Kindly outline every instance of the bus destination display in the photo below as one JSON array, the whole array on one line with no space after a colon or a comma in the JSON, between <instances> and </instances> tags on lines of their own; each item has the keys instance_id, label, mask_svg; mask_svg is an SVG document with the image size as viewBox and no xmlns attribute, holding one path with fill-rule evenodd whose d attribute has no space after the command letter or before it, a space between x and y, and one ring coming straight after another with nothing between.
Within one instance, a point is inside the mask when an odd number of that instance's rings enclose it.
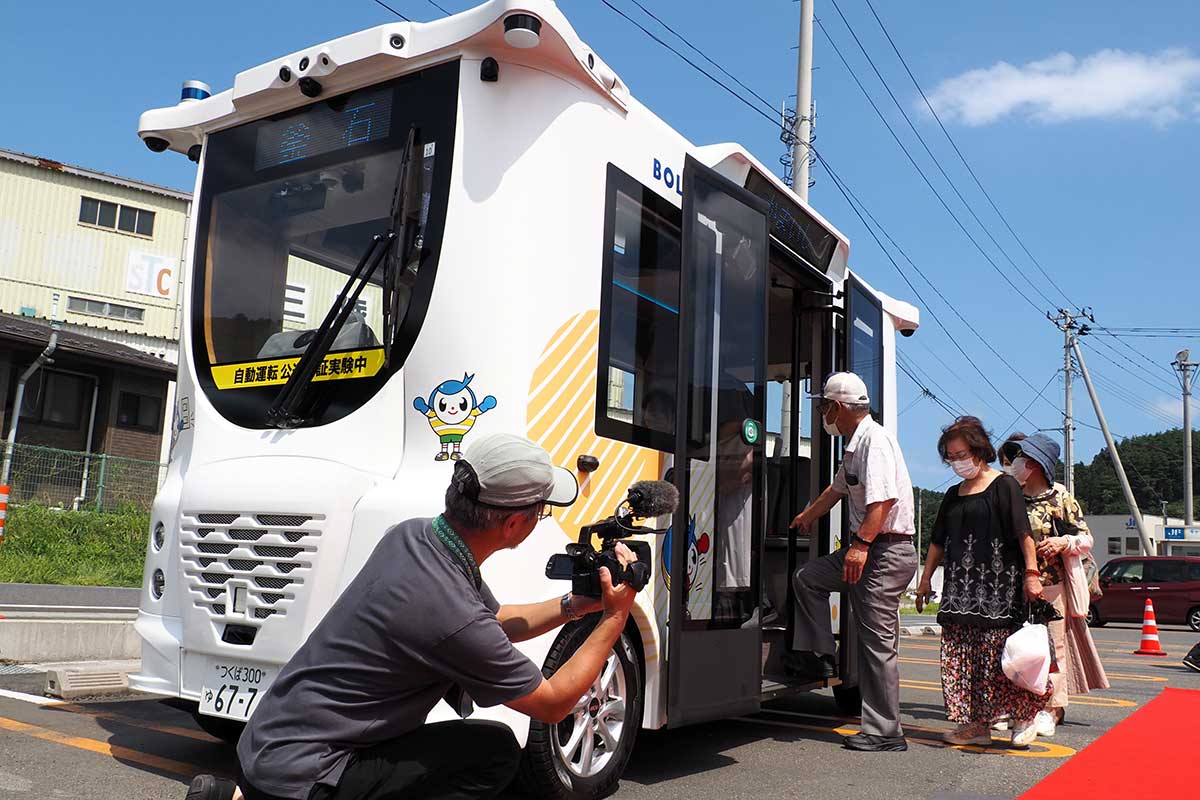
<instances>
[{"instance_id":1,"label":"bus destination display","mask_svg":"<svg viewBox=\"0 0 1200 800\"><path fill-rule=\"evenodd\" d=\"M262 124L257 132L254 169L261 170L324 154L355 145L383 139L389 135L392 109L392 92L388 87L352 93L341 110L335 110L327 102L318 103L306 112L277 121Z\"/></svg>"}]
</instances>

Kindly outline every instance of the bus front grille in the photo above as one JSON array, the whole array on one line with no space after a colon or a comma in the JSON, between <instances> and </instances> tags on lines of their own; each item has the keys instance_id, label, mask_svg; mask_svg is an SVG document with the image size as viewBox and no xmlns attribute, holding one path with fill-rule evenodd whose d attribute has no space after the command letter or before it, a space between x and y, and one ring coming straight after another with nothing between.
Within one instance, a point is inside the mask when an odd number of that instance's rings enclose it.
<instances>
[{"instance_id":1,"label":"bus front grille","mask_svg":"<svg viewBox=\"0 0 1200 800\"><path fill-rule=\"evenodd\" d=\"M226 620L232 617L260 621L283 617L308 588L309 576L320 546L325 516L317 514L248 511L243 513L220 512L185 512L181 518L180 550L185 582L193 605L211 617ZM235 603L234 592L243 589L245 603Z\"/></svg>"}]
</instances>

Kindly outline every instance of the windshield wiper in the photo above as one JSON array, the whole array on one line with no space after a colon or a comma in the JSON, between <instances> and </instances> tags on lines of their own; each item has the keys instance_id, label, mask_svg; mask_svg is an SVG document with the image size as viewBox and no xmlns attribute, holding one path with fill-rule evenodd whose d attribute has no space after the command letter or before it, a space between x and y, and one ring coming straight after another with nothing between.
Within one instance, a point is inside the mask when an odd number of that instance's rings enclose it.
<instances>
[{"instance_id":1,"label":"windshield wiper","mask_svg":"<svg viewBox=\"0 0 1200 800\"><path fill-rule=\"evenodd\" d=\"M383 282L385 364L390 353L396 316L393 303L396 264L401 263L408 250L409 228L407 211L413 205L412 178L417 131L414 125L409 131L393 195L391 223L388 232L375 235L301 356L292 373L268 409L266 422L269 426L284 429L301 427L309 422L313 415L312 380L334 343L344 324L355 309L360 295L381 263L385 262ZM398 242L400 252L396 257L387 258Z\"/></svg>"}]
</instances>

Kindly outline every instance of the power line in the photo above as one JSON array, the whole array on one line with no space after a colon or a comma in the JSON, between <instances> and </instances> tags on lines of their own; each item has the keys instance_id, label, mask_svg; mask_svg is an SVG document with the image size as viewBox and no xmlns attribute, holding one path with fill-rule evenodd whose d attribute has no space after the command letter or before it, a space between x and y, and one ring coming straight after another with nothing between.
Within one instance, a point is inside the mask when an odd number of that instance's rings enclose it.
<instances>
[{"instance_id":1,"label":"power line","mask_svg":"<svg viewBox=\"0 0 1200 800\"><path fill-rule=\"evenodd\" d=\"M447 16L451 16L451 12L448 11L442 6L433 0L427 0L428 3L433 6Z\"/></svg>"},{"instance_id":2,"label":"power line","mask_svg":"<svg viewBox=\"0 0 1200 800\"><path fill-rule=\"evenodd\" d=\"M906 365L898 360L897 363L902 372L914 382L922 390L922 396L930 398L954 418L961 415L944 402L940 398L921 383L921 382Z\"/></svg>"},{"instance_id":3,"label":"power line","mask_svg":"<svg viewBox=\"0 0 1200 800\"><path fill-rule=\"evenodd\" d=\"M894 130L841 51L837 44L819 18L814 18L837 55L868 102L913 167L953 221L993 269L1016 293L1041 315L1043 310L1021 290L1004 271L996 264L966 227L933 184Z\"/></svg>"},{"instance_id":4,"label":"power line","mask_svg":"<svg viewBox=\"0 0 1200 800\"><path fill-rule=\"evenodd\" d=\"M372 0L378 5L386 9L394 14L404 21L411 22L410 19L386 3L381 0Z\"/></svg>"},{"instance_id":5,"label":"power line","mask_svg":"<svg viewBox=\"0 0 1200 800\"><path fill-rule=\"evenodd\" d=\"M1005 227L1027 256L1051 285L1066 299L1069 305L1079 307L1079 304L1073 302L1029 249L1001 211L985 187L942 121L899 49L890 33L870 0L865 1L879 26L934 119L977 186ZM1121 344L1156 367L1164 367L1151 359L1144 353L1126 342L1121 342ZM1044 299L1048 299L1032 281L1030 282ZM1107 330L1104 326L1096 324L1096 327L1103 331ZM1002 253L1008 258L1007 253L1000 247ZM853 29L847 24L853 36Z\"/></svg>"},{"instance_id":6,"label":"power line","mask_svg":"<svg viewBox=\"0 0 1200 800\"><path fill-rule=\"evenodd\" d=\"M820 151L810 143L806 143L806 147L818 160L834 180L836 187L877 245L918 299L921 294L881 240L864 215L870 216L876 226L951 310L986 347L993 354L1032 389L1032 384L991 346L946 298L878 222L863 203L857 200ZM647 36L723 89L740 102L765 119L773 126L783 131L787 130L780 122L671 45L608 0L600 0L604 5L643 32ZM1016 407L966 352L937 316L930 311L930 316L962 356L1006 405L1016 411ZM679 39L683 38L665 23L659 22ZM717 63L706 56L711 63Z\"/></svg>"},{"instance_id":7,"label":"power line","mask_svg":"<svg viewBox=\"0 0 1200 800\"><path fill-rule=\"evenodd\" d=\"M1046 279L1067 301L1069 305L1075 305L1025 245L992 198L965 157L926 95L882 20L870 0L866 0L867 5L931 114L979 189L1014 239Z\"/></svg>"},{"instance_id":8,"label":"power line","mask_svg":"<svg viewBox=\"0 0 1200 800\"><path fill-rule=\"evenodd\" d=\"M836 12L843 22L856 44L902 117L948 185L987 237L1013 268L1048 305L1052 307L1056 304L1041 289L1016 263L983 222L943 166L915 125L908 113L900 102L860 39L857 33L841 9L836 0L830 0Z\"/></svg>"},{"instance_id":9,"label":"power line","mask_svg":"<svg viewBox=\"0 0 1200 800\"><path fill-rule=\"evenodd\" d=\"M1039 398L1044 399L1044 392L1057 377L1058 372L1057 370L1052 373L1050 378L1046 383L1034 396L1026 406L1005 428L1000 438L1006 438L1013 430L1016 424L1023 418L1027 419L1026 415Z\"/></svg>"}]
</instances>

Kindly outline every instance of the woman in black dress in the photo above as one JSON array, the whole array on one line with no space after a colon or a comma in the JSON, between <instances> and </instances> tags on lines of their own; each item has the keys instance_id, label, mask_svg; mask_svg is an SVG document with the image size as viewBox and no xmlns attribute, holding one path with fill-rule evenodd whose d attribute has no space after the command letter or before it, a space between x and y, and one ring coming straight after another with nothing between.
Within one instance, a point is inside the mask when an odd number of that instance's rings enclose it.
<instances>
[{"instance_id":1,"label":"woman in black dress","mask_svg":"<svg viewBox=\"0 0 1200 800\"><path fill-rule=\"evenodd\" d=\"M943 691L949 719L960 726L943 738L955 745L990 745L990 723L1006 714L1014 721L1012 745L1025 748L1036 737L1035 716L1047 700L1013 684L1001 671L1001 656L1007 637L1025 621L1027 602L1042 595L1035 547L1020 485L1015 479L990 466L997 456L982 422L974 417L962 417L943 430L937 446L940 457L964 480L947 491L938 513L924 569L917 590L918 612L931 598L930 578L937 566L945 560L943 596L937 619L942 626L941 660Z\"/></svg>"}]
</instances>

